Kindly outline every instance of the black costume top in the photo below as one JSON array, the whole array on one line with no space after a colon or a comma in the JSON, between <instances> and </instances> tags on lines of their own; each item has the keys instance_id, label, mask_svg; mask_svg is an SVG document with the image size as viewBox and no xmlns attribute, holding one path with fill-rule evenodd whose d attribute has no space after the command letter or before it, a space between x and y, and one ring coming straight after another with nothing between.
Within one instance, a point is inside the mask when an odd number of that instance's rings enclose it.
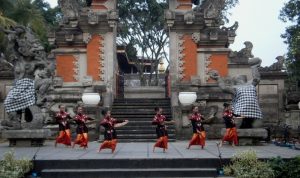
<instances>
[{"instance_id":1,"label":"black costume top","mask_svg":"<svg viewBox=\"0 0 300 178\"><path fill-rule=\"evenodd\" d=\"M70 114L64 111L61 111L57 113L55 117L56 119L56 121L59 125L59 131L63 131L69 129L70 129L70 125L68 121L70 119L71 119L70 115L68 115Z\"/></svg>"},{"instance_id":2,"label":"black costume top","mask_svg":"<svg viewBox=\"0 0 300 178\"><path fill-rule=\"evenodd\" d=\"M236 127L233 116L237 116L234 114L233 114L232 110L228 109L229 110L225 110L223 113L223 117L226 128L231 128Z\"/></svg>"},{"instance_id":3,"label":"black costume top","mask_svg":"<svg viewBox=\"0 0 300 178\"><path fill-rule=\"evenodd\" d=\"M105 128L104 135L105 140L110 140L115 139L117 138L117 134L114 126L115 126L116 123L121 123L126 121L122 120L118 120L108 116L107 116L101 121L100 125L101 125Z\"/></svg>"},{"instance_id":4,"label":"black costume top","mask_svg":"<svg viewBox=\"0 0 300 178\"><path fill-rule=\"evenodd\" d=\"M159 138L163 136L168 136L167 129L164 122L167 121L171 121L167 119L166 118L164 115L160 114L156 114L154 117L153 122L152 120L152 125L156 125L157 126L156 129L157 138Z\"/></svg>"},{"instance_id":5,"label":"black costume top","mask_svg":"<svg viewBox=\"0 0 300 178\"><path fill-rule=\"evenodd\" d=\"M190 116L189 120L191 120L192 125L193 129L193 133L198 133L202 131L204 131L204 129L202 121L204 120L203 116L200 113L196 112L198 113L194 113Z\"/></svg>"}]
</instances>

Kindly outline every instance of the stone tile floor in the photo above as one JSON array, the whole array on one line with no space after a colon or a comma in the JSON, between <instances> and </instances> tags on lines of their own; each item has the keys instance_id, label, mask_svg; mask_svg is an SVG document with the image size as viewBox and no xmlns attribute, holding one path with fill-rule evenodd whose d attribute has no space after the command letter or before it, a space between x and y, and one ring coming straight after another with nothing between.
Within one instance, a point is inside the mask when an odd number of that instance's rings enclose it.
<instances>
[{"instance_id":1,"label":"stone tile floor","mask_svg":"<svg viewBox=\"0 0 300 178\"><path fill-rule=\"evenodd\" d=\"M115 153L113 155L110 150L103 150L99 153L97 153L100 143L98 142L89 142L89 147L85 150L80 148L76 145L74 149L65 147L64 145L58 145L55 149L54 145L54 141L46 141L44 147L9 147L8 142L0 143L0 159L3 159L3 154L13 149L16 157L17 158L25 158L32 159L36 153L36 160L57 160L61 159L63 160L67 159L71 160L86 159L147 159L164 158L168 159L175 158L218 158L219 155L216 144L216 140L209 140L206 142L206 146L203 150L198 146L192 146L190 150L186 149L188 141L178 141L169 143L169 148L166 153L163 153L162 149L157 148L153 154L152 150L154 143L118 143ZM264 144L260 146L242 146L232 147L225 144L220 149L223 158L230 158L237 152L251 149L256 151L259 158L270 158L279 156L283 158L291 158L300 155L300 150L295 150L285 147L281 147L270 144Z\"/></svg>"}]
</instances>

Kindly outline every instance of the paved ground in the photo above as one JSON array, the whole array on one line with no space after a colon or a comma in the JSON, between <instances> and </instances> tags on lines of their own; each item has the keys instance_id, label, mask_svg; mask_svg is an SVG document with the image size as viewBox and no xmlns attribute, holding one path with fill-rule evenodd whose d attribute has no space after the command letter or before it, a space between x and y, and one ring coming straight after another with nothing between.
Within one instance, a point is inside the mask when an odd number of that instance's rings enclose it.
<instances>
[{"instance_id":1,"label":"paved ground","mask_svg":"<svg viewBox=\"0 0 300 178\"><path fill-rule=\"evenodd\" d=\"M216 141L207 141L207 146L203 150L197 146L192 146L190 150L186 149L188 142L186 141L180 141L169 143L169 148L166 153L162 153L162 149L157 148L153 154L152 149L154 143L119 143L114 154L111 154L110 150L103 150L99 153L96 152L99 147L99 142L90 142L89 146L86 150L78 148L73 149L64 147L63 145L59 145L55 149L54 145L54 141L47 141L43 147L9 147L8 142L0 143L0 159L2 159L4 153L14 149L16 158L27 158L31 159L36 153L36 160L47 160L68 159L72 160L83 159L126 159L147 158L151 159L160 158L218 158L218 152L216 144ZM279 147L272 144L265 144L261 146L244 146L232 147L228 145L224 145L220 150L223 158L230 158L237 152L245 150L252 149L256 151L259 158L268 158L280 156L283 158L291 158L300 155L300 150L294 150L284 147Z\"/></svg>"}]
</instances>

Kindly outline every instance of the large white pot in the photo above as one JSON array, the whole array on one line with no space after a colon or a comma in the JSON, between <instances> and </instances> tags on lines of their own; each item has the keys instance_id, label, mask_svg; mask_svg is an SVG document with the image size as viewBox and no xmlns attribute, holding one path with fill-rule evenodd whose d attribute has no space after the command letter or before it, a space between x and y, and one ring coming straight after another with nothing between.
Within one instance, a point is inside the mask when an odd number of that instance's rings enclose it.
<instances>
[{"instance_id":1,"label":"large white pot","mask_svg":"<svg viewBox=\"0 0 300 178\"><path fill-rule=\"evenodd\" d=\"M196 101L197 97L197 96L196 92L180 92L179 95L179 100L182 105L188 105L192 104Z\"/></svg>"},{"instance_id":2,"label":"large white pot","mask_svg":"<svg viewBox=\"0 0 300 178\"><path fill-rule=\"evenodd\" d=\"M82 98L83 103L89 105L97 105L100 101L100 95L97 93L83 93Z\"/></svg>"}]
</instances>

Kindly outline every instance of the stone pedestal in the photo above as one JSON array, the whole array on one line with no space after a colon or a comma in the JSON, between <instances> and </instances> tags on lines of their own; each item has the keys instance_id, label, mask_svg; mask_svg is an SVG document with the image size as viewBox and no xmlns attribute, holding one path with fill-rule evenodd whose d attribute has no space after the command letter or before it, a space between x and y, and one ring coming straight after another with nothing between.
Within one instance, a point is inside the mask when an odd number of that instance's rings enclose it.
<instances>
[{"instance_id":1,"label":"stone pedestal","mask_svg":"<svg viewBox=\"0 0 300 178\"><path fill-rule=\"evenodd\" d=\"M43 146L44 140L51 136L51 132L50 129L38 129L36 130L4 130L2 133L2 138L10 140L9 141L9 146L18 146L22 147L31 146Z\"/></svg>"},{"instance_id":2,"label":"stone pedestal","mask_svg":"<svg viewBox=\"0 0 300 178\"><path fill-rule=\"evenodd\" d=\"M254 128L250 129L237 129L238 134L239 144L240 146L251 145L255 145L259 144L260 141L266 139L268 136L268 131L266 129L262 128ZM224 127L221 131L221 134L224 135L226 131L226 130Z\"/></svg>"}]
</instances>

